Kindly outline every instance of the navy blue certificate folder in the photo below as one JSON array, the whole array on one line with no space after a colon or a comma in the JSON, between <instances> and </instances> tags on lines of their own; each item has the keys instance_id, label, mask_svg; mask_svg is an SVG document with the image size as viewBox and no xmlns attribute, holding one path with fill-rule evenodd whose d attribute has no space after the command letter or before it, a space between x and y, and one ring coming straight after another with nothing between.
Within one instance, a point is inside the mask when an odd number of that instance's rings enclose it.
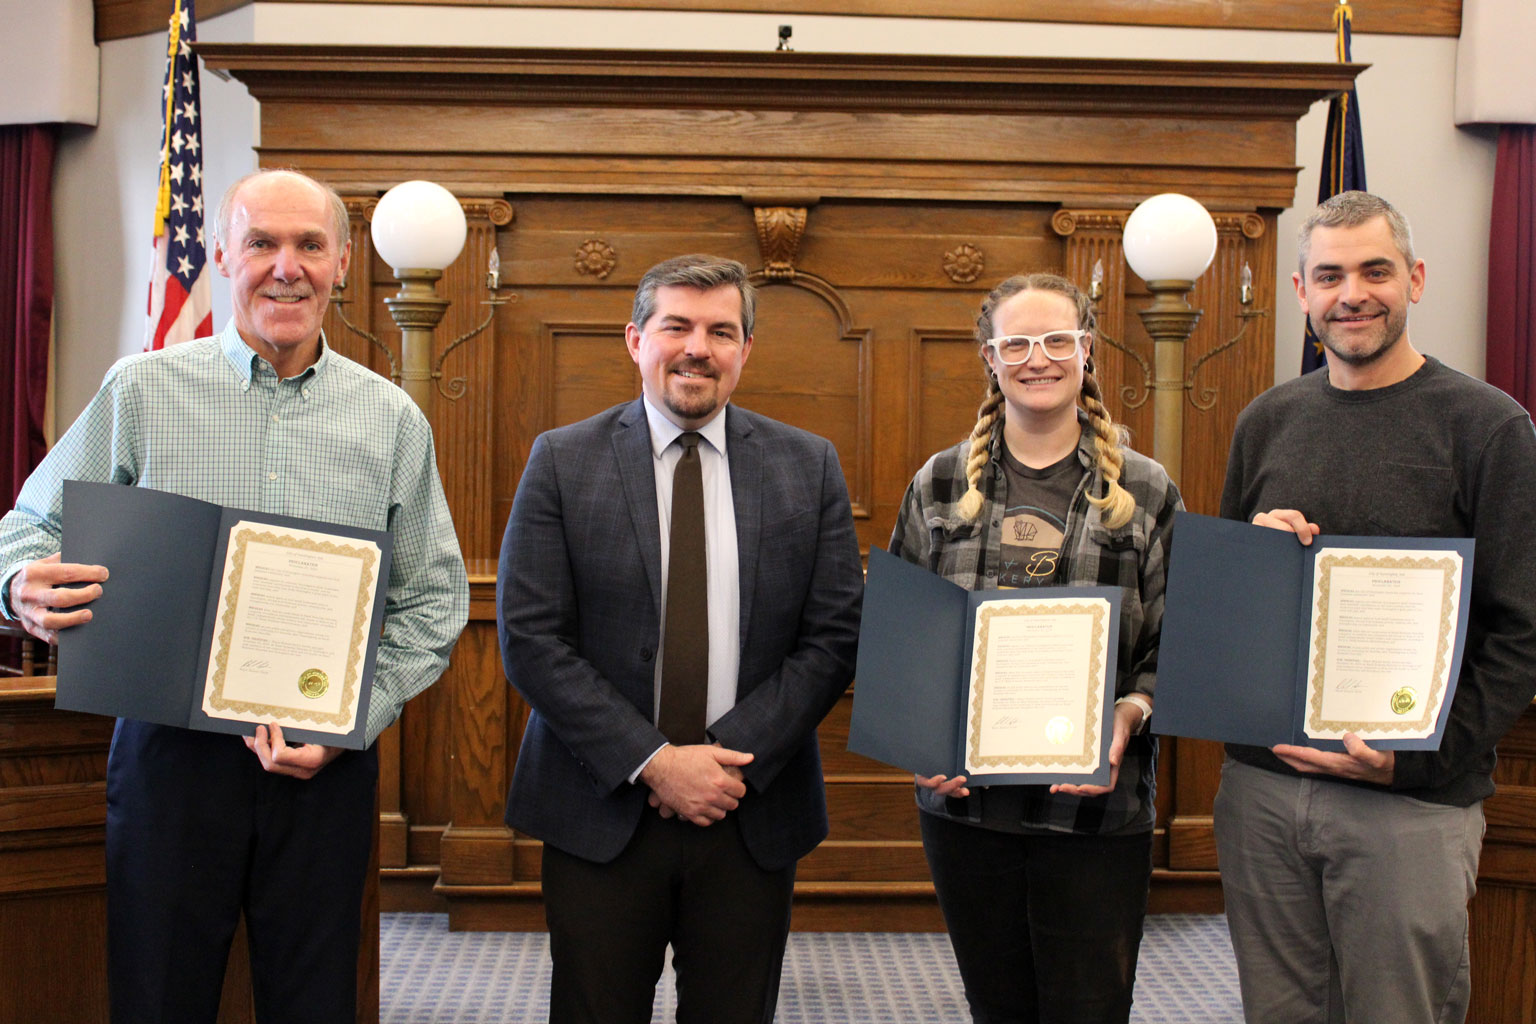
<instances>
[{"instance_id":1,"label":"navy blue certificate folder","mask_svg":"<svg viewBox=\"0 0 1536 1024\"><path fill-rule=\"evenodd\" d=\"M65 481L63 495L62 561L107 566L110 575L101 597L91 603L92 620L60 632L56 708L230 734L254 734L256 723L211 717L203 712L204 681L207 677L220 588L232 526L240 521L372 541L381 551L354 727L343 733L284 726L284 740L361 749L366 746L366 722L378 641L381 632L392 549L390 533L228 508L171 493L133 486Z\"/></svg>"},{"instance_id":2,"label":"navy blue certificate folder","mask_svg":"<svg viewBox=\"0 0 1536 1024\"><path fill-rule=\"evenodd\" d=\"M1456 551L1462 558L1459 601L1448 683L1431 736L1411 738L1369 738L1366 743L1377 749L1438 749L1459 675L1468 621L1474 545L1473 539L1321 536L1305 547L1290 532L1180 511L1174 524L1160 646L1153 732L1256 746L1291 744L1336 751L1345 749L1340 740L1309 737L1305 727L1315 562L1331 549L1380 549Z\"/></svg>"},{"instance_id":3,"label":"navy blue certificate folder","mask_svg":"<svg viewBox=\"0 0 1536 1024\"><path fill-rule=\"evenodd\" d=\"M963 774L981 784L1054 784L1107 785L1111 775L1107 757L1111 736L1121 594L1112 587L1049 587L971 592L879 548L870 547L848 750L923 776ZM1100 755L1098 767L1092 772L967 773L963 770L967 698L977 608L989 601L1051 599L1055 598L1104 598L1110 605L1104 699L1100 703Z\"/></svg>"}]
</instances>

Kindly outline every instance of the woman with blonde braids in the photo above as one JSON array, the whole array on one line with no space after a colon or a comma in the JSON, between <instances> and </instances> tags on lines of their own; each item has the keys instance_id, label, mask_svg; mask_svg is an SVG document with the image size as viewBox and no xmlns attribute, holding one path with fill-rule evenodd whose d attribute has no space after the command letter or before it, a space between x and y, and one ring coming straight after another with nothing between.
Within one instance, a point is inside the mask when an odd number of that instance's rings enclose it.
<instances>
[{"instance_id":1,"label":"woman with blonde braids","mask_svg":"<svg viewBox=\"0 0 1536 1024\"><path fill-rule=\"evenodd\" d=\"M1122 592L1114 729L1108 755L1113 771L1109 786L967 786L965 776L916 779L924 846L975 1024L1010 1022L1124 1022L1128 1019L1151 870L1155 745L1145 728L1152 709L1170 527L1181 498L1161 466L1127 447L1104 405L1092 369L1093 318L1088 299L1070 282L1052 274L1008 278L986 296L976 325L988 374L988 391L970 439L929 458L906 492L890 550L970 590L1045 585L1118 586Z\"/></svg>"}]
</instances>

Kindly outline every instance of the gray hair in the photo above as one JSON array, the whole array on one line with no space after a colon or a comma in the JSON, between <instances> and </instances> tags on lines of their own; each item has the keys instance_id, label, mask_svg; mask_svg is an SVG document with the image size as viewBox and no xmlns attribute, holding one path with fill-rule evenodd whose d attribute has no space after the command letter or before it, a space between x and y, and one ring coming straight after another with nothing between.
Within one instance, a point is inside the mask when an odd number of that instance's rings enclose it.
<instances>
[{"instance_id":1,"label":"gray hair","mask_svg":"<svg viewBox=\"0 0 1536 1024\"><path fill-rule=\"evenodd\" d=\"M331 225L339 249L344 249L350 239L348 212L345 203L337 192L328 185L292 168L265 168L246 174L230 185L219 202L214 223L215 238L221 248L228 244L235 197L245 185L257 179L280 174L296 177L311 184L323 194L327 201L331 217Z\"/></svg>"},{"instance_id":2,"label":"gray hair","mask_svg":"<svg viewBox=\"0 0 1536 1024\"><path fill-rule=\"evenodd\" d=\"M738 261L722 257L695 253L672 258L655 265L642 276L635 294L631 318L633 323L642 329L656 311L656 289L665 286L684 286L706 291L724 285L734 285L741 297L741 325L744 339L752 335L755 317L755 288L751 285L746 267Z\"/></svg>"},{"instance_id":3,"label":"gray hair","mask_svg":"<svg viewBox=\"0 0 1536 1024\"><path fill-rule=\"evenodd\" d=\"M1385 218L1394 244L1410 269L1415 263L1410 226L1404 216L1386 200L1373 194L1361 191L1345 191L1325 200L1308 215L1298 231L1298 272L1305 277L1312 234L1316 227L1334 228L1359 226L1377 217Z\"/></svg>"}]
</instances>

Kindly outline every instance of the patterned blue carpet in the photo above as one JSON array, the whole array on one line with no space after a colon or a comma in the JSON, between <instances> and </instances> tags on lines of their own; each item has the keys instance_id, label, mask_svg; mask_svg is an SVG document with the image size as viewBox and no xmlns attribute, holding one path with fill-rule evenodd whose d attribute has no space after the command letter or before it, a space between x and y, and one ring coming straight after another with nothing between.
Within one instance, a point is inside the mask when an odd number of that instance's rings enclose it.
<instances>
[{"instance_id":1,"label":"patterned blue carpet","mask_svg":"<svg viewBox=\"0 0 1536 1024\"><path fill-rule=\"evenodd\" d=\"M543 933L449 932L446 914L383 914L381 929L381 1024L541 1024L546 1021L550 962ZM969 1018L947 937L941 934L859 933L793 933L787 951L776 1024L960 1024ZM1158 915L1149 917L1140 956L1132 1022L1150 1024L1239 1024L1242 1019L1234 964L1224 916ZM676 999L670 969L658 985L653 1022L670 1022Z\"/></svg>"}]
</instances>

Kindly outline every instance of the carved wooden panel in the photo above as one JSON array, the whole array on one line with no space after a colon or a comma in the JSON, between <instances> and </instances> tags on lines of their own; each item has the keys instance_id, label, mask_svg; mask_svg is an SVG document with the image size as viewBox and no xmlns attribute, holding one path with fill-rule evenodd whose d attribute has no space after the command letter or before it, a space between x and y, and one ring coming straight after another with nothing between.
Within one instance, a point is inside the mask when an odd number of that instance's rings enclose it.
<instances>
[{"instance_id":1,"label":"carved wooden panel","mask_svg":"<svg viewBox=\"0 0 1536 1024\"><path fill-rule=\"evenodd\" d=\"M804 274L791 279L769 279L759 282L756 340L734 401L765 415L808 428L832 441L840 453L855 518L867 519L872 499L870 378L871 334L849 322L853 315L836 286L823 279Z\"/></svg>"},{"instance_id":2,"label":"carved wooden panel","mask_svg":"<svg viewBox=\"0 0 1536 1024\"><path fill-rule=\"evenodd\" d=\"M106 1020L107 1003L105 956L105 768L113 721L101 717L52 710L53 680L47 676L0 679L0 948L0 1020Z\"/></svg>"},{"instance_id":3,"label":"carved wooden panel","mask_svg":"<svg viewBox=\"0 0 1536 1024\"><path fill-rule=\"evenodd\" d=\"M1216 349L1242 331L1245 325L1239 317L1239 282L1244 262L1251 266L1255 291L1254 308L1272 312L1275 307L1275 214L1228 213L1215 209L1219 246L1211 269L1198 281L1190 303L1206 311L1186 348L1185 374L1191 374L1204 355L1212 354L1190 383L1184 404L1184 479L1179 483L1188 509L1210 515L1218 513L1227 453L1238 412L1273 383L1274 321L1268 316L1252 320L1238 345L1213 355ZM1200 409L1196 402L1212 402L1210 409ZM1198 474L1193 469L1202 464L1206 471Z\"/></svg>"},{"instance_id":4,"label":"carved wooden panel","mask_svg":"<svg viewBox=\"0 0 1536 1024\"><path fill-rule=\"evenodd\" d=\"M908 406L909 444L906 461L916 471L931 455L965 438L975 426L976 410L985 394L985 367L978 353L974 331L952 326L940 328L913 328L910 335Z\"/></svg>"},{"instance_id":5,"label":"carved wooden panel","mask_svg":"<svg viewBox=\"0 0 1536 1024\"><path fill-rule=\"evenodd\" d=\"M1470 904L1470 939L1473 993L1468 1019L1471 1024L1501 1024L1506 1021L1536 1021L1536 708L1533 704L1499 746L1494 778L1499 791L1483 805L1487 826L1478 878L1478 892Z\"/></svg>"},{"instance_id":6,"label":"carved wooden panel","mask_svg":"<svg viewBox=\"0 0 1536 1024\"><path fill-rule=\"evenodd\" d=\"M105 870L106 762L114 724L113 719L53 709L55 679L38 676L0 680L0 1021L106 1021L108 1015ZM254 1019L244 926L235 934L221 998L218 1024L250 1024ZM359 1023L378 1019L376 915L364 941L359 973Z\"/></svg>"}]
</instances>

